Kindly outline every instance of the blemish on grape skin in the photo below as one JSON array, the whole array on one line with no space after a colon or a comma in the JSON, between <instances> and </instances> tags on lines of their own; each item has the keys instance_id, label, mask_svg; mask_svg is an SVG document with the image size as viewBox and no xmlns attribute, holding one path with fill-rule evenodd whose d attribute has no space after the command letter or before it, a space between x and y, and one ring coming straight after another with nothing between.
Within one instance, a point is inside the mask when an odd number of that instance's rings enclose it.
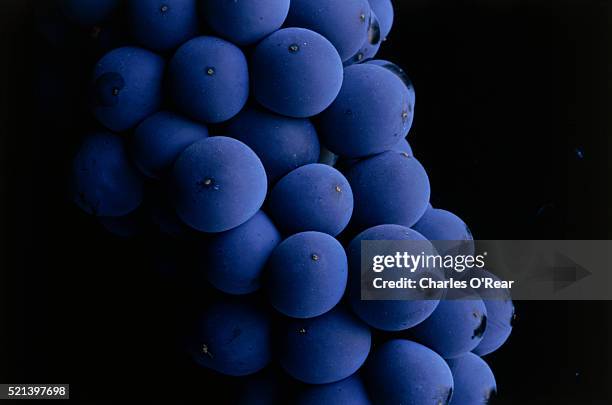
<instances>
[{"instance_id":1,"label":"blemish on grape skin","mask_svg":"<svg viewBox=\"0 0 612 405\"><path fill-rule=\"evenodd\" d=\"M308 332L307 331L305 328L300 328L298 331L299 334L304 335Z\"/></svg>"},{"instance_id":2,"label":"blemish on grape skin","mask_svg":"<svg viewBox=\"0 0 612 405\"><path fill-rule=\"evenodd\" d=\"M335 187L335 191L339 193L343 192L342 191L342 187L341 189L340 185L336 185Z\"/></svg>"},{"instance_id":3,"label":"blemish on grape skin","mask_svg":"<svg viewBox=\"0 0 612 405\"><path fill-rule=\"evenodd\" d=\"M206 69L206 73L208 76L212 76L215 75L216 72L214 67L207 67Z\"/></svg>"},{"instance_id":4,"label":"blemish on grape skin","mask_svg":"<svg viewBox=\"0 0 612 405\"><path fill-rule=\"evenodd\" d=\"M298 52L300 48L299 45L294 43L289 46L288 49L290 53L296 53Z\"/></svg>"},{"instance_id":5,"label":"blemish on grape skin","mask_svg":"<svg viewBox=\"0 0 612 405\"><path fill-rule=\"evenodd\" d=\"M473 334L472 339L479 338L483 336L486 329L487 321L487 317L486 315L482 315L481 320L477 328L475 328Z\"/></svg>"},{"instance_id":6,"label":"blemish on grape skin","mask_svg":"<svg viewBox=\"0 0 612 405\"><path fill-rule=\"evenodd\" d=\"M364 23L366 21L366 17L365 13L361 13L359 17L361 22Z\"/></svg>"},{"instance_id":7,"label":"blemish on grape skin","mask_svg":"<svg viewBox=\"0 0 612 405\"><path fill-rule=\"evenodd\" d=\"M169 6L165 4L162 4L160 8L160 12L165 13L169 10Z\"/></svg>"},{"instance_id":8,"label":"blemish on grape skin","mask_svg":"<svg viewBox=\"0 0 612 405\"><path fill-rule=\"evenodd\" d=\"M311 257L312 261L319 261L320 258L319 257L317 254L312 254Z\"/></svg>"}]
</instances>

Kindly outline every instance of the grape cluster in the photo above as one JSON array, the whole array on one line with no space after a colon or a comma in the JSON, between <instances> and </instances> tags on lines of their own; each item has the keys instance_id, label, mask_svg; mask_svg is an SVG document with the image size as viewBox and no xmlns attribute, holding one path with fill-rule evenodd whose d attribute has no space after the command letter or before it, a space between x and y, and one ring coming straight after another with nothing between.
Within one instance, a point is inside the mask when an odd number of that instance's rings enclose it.
<instances>
[{"instance_id":1,"label":"grape cluster","mask_svg":"<svg viewBox=\"0 0 612 405\"><path fill-rule=\"evenodd\" d=\"M499 348L509 337L514 309L511 300L499 300L480 290L471 300L367 301L360 300L360 260L361 240L473 241L467 225L452 213L430 206L430 180L406 140L415 116L415 89L403 70L389 61L373 59L394 23L391 0L59 0L60 11L75 25L90 27L109 22L121 9L131 33L122 45L105 51L93 67L89 81L91 109L101 128L85 136L73 162L70 185L73 201L84 211L99 218L105 228L125 236L132 234L136 214L172 237L196 240L205 280L222 294L199 318L189 341L195 363L229 376L252 376L242 396L243 403L274 403L286 377L301 382L291 402L303 404L484 404L496 389L495 377L481 357ZM458 248L450 242L441 253L452 252ZM270 364L280 365L280 375Z\"/></svg>"}]
</instances>

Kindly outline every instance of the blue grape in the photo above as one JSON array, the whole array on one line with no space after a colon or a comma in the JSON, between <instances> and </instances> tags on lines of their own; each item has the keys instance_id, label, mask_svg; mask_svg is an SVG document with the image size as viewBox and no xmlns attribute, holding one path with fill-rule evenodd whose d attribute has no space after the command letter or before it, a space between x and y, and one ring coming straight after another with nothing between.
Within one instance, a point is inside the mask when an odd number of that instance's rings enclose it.
<instances>
[{"instance_id":1,"label":"blue grape","mask_svg":"<svg viewBox=\"0 0 612 405\"><path fill-rule=\"evenodd\" d=\"M128 0L129 21L134 39L144 47L161 52L172 50L196 35L198 30L197 0Z\"/></svg>"},{"instance_id":2,"label":"blue grape","mask_svg":"<svg viewBox=\"0 0 612 405\"><path fill-rule=\"evenodd\" d=\"M256 100L265 107L279 114L297 118L305 118L319 114L333 102L342 87L343 75L342 62L336 50L328 40L315 32L300 28L286 28L275 32L259 43L253 53L251 60L251 76L253 83L253 93Z\"/></svg>"},{"instance_id":3,"label":"blue grape","mask_svg":"<svg viewBox=\"0 0 612 405\"><path fill-rule=\"evenodd\" d=\"M370 405L371 403L365 387L361 379L357 374L353 374L352 376L341 381L330 384L310 386L300 393L296 402L299 405Z\"/></svg>"},{"instance_id":4,"label":"blue grape","mask_svg":"<svg viewBox=\"0 0 612 405\"><path fill-rule=\"evenodd\" d=\"M331 236L318 232L305 232L291 236L280 244L274 251L270 257L265 276L266 287L270 301L273 307L285 315L296 318L312 318L323 314L332 309L341 299L344 293L347 281L347 260L345 252L341 244Z\"/></svg>"},{"instance_id":5,"label":"blue grape","mask_svg":"<svg viewBox=\"0 0 612 405\"><path fill-rule=\"evenodd\" d=\"M210 28L218 35L238 45L249 45L257 42L281 27L287 16L289 9L290 0L267 0L245 1L207 0L202 3L202 10L204 19Z\"/></svg>"},{"instance_id":6,"label":"blue grape","mask_svg":"<svg viewBox=\"0 0 612 405\"><path fill-rule=\"evenodd\" d=\"M105 217L118 217L126 215L138 208L143 200L143 182L137 171L130 164L125 148L123 139L116 135L106 132L98 132L85 137L74 159L72 168L71 187L72 199L81 209L90 214Z\"/></svg>"},{"instance_id":7,"label":"blue grape","mask_svg":"<svg viewBox=\"0 0 612 405\"><path fill-rule=\"evenodd\" d=\"M490 289L482 287L475 290L483 300L487 311L487 327L484 333L482 340L473 352L480 356L490 354L498 349L508 340L513 328L512 324L515 316L515 309L510 296L510 292L506 289ZM471 277L490 277L498 281L500 280L497 276L485 270L473 270L469 273Z\"/></svg>"},{"instance_id":8,"label":"blue grape","mask_svg":"<svg viewBox=\"0 0 612 405\"><path fill-rule=\"evenodd\" d=\"M487 311L482 299L454 299L448 298L441 301L431 316L410 331L416 340L432 349L446 359L458 357L475 349L482 340L487 326Z\"/></svg>"},{"instance_id":9,"label":"blue grape","mask_svg":"<svg viewBox=\"0 0 612 405\"><path fill-rule=\"evenodd\" d=\"M389 151L362 161L354 165L348 170L347 177L353 191L355 199L353 222L361 229L383 224L396 224L411 227L420 219L426 210L430 195L430 187L428 177L422 165L414 158L403 152Z\"/></svg>"},{"instance_id":10,"label":"blue grape","mask_svg":"<svg viewBox=\"0 0 612 405\"><path fill-rule=\"evenodd\" d=\"M460 357L454 359L446 360L449 366L453 376L455 388L450 405L486 405L497 390L495 378L493 373L485 361L473 353L468 353Z\"/></svg>"},{"instance_id":11,"label":"blue grape","mask_svg":"<svg viewBox=\"0 0 612 405\"><path fill-rule=\"evenodd\" d=\"M256 215L240 226L225 232L214 235L204 249L207 271L206 275L210 283L218 289L229 294L247 294L258 290L260 286L260 276L265 266L266 262L276 246L281 242L281 236L274 225L265 213L259 211Z\"/></svg>"},{"instance_id":12,"label":"blue grape","mask_svg":"<svg viewBox=\"0 0 612 405\"><path fill-rule=\"evenodd\" d=\"M213 304L208 308L198 321L193 355L196 363L226 375L235 376L242 376L252 374L262 369L270 362L272 349L271 324L269 316L261 309L251 303L244 301L225 300Z\"/></svg>"},{"instance_id":13,"label":"blue grape","mask_svg":"<svg viewBox=\"0 0 612 405\"><path fill-rule=\"evenodd\" d=\"M383 39L386 39L390 32L393 25L394 15L394 11L393 6L391 0L368 0L373 12L377 15L380 27L380 34Z\"/></svg>"},{"instance_id":14,"label":"blue grape","mask_svg":"<svg viewBox=\"0 0 612 405\"><path fill-rule=\"evenodd\" d=\"M306 28L319 33L325 37L334 45L343 61L348 59L356 53L366 37L371 9L367 0L291 0L286 26Z\"/></svg>"},{"instance_id":15,"label":"blue grape","mask_svg":"<svg viewBox=\"0 0 612 405\"><path fill-rule=\"evenodd\" d=\"M344 229L350 220L354 202L351 187L345 177L333 167L321 164L310 164L296 169L281 179L272 190L269 199L269 212L277 224L285 233L290 234L306 231L317 231L336 236Z\"/></svg>"},{"instance_id":16,"label":"blue grape","mask_svg":"<svg viewBox=\"0 0 612 405\"><path fill-rule=\"evenodd\" d=\"M320 144L314 127L309 120L291 118L264 111L260 109L247 107L236 117L230 122L227 128L227 135L243 142L253 149L260 158L266 170L269 184L273 185L281 178L293 170L304 165L317 162L319 158Z\"/></svg>"},{"instance_id":17,"label":"blue grape","mask_svg":"<svg viewBox=\"0 0 612 405\"><path fill-rule=\"evenodd\" d=\"M166 174L182 151L194 143L208 137L208 131L205 126L189 120L170 112L163 111L146 118L136 129L132 141L132 153L134 161L143 174L154 179L158 179Z\"/></svg>"},{"instance_id":18,"label":"blue grape","mask_svg":"<svg viewBox=\"0 0 612 405\"><path fill-rule=\"evenodd\" d=\"M145 49L134 47L123 47L111 51L102 57L97 63L94 69L93 80L94 113L97 119L107 128L116 132L124 131L132 128L147 117L158 110L162 101L162 83L165 66L163 58Z\"/></svg>"},{"instance_id":19,"label":"blue grape","mask_svg":"<svg viewBox=\"0 0 612 405\"><path fill-rule=\"evenodd\" d=\"M397 339L386 342L375 350L368 362L364 379L374 402L381 405L392 404L420 405L425 404L448 404L451 399L454 385L451 372L447 364L438 354L424 346L408 340Z\"/></svg>"},{"instance_id":20,"label":"blue grape","mask_svg":"<svg viewBox=\"0 0 612 405\"><path fill-rule=\"evenodd\" d=\"M87 26L92 26L103 22L110 17L117 8L120 3L120 0L60 0L60 8L65 16L73 22L80 25Z\"/></svg>"},{"instance_id":21,"label":"blue grape","mask_svg":"<svg viewBox=\"0 0 612 405\"><path fill-rule=\"evenodd\" d=\"M431 241L435 241L434 244L441 255L454 255L458 254L465 255L474 255L474 244L471 232L466 224L458 217L453 213L440 209L432 209L426 211L419 221L412 227L418 232Z\"/></svg>"},{"instance_id":22,"label":"blue grape","mask_svg":"<svg viewBox=\"0 0 612 405\"><path fill-rule=\"evenodd\" d=\"M181 46L176 52L169 63L168 76L169 86L172 97L177 107L191 118L208 123L218 123L228 120L240 112L247 100L249 92L249 75L246 58L241 50L234 45L222 39L208 36L201 36L190 40Z\"/></svg>"},{"instance_id":23,"label":"blue grape","mask_svg":"<svg viewBox=\"0 0 612 405\"><path fill-rule=\"evenodd\" d=\"M364 363L370 350L371 342L371 334L368 327L342 308L335 309L319 317L301 320L289 319L284 326L279 339L280 348L279 361L285 371L295 379L311 384L328 384L347 378L358 370Z\"/></svg>"},{"instance_id":24,"label":"blue grape","mask_svg":"<svg viewBox=\"0 0 612 405\"><path fill-rule=\"evenodd\" d=\"M352 309L367 324L378 329L388 331L400 331L413 327L428 318L434 311L438 305L439 301L435 299L421 300L361 300L360 288L361 266L361 241L408 240L427 242L424 237L409 228L398 225L382 225L368 229L357 236L348 246L347 253L349 264L349 298ZM424 253L430 254L434 253L432 246L430 251ZM424 247L420 243L418 247Z\"/></svg>"},{"instance_id":25,"label":"blue grape","mask_svg":"<svg viewBox=\"0 0 612 405\"><path fill-rule=\"evenodd\" d=\"M239 226L256 214L263 204L267 190L267 183L265 171L261 162L254 152L244 144L234 139L225 137L211 137L195 143L186 149L175 162L173 173L173 192L174 204L178 215L188 225L203 232L222 232Z\"/></svg>"},{"instance_id":26,"label":"blue grape","mask_svg":"<svg viewBox=\"0 0 612 405\"><path fill-rule=\"evenodd\" d=\"M389 150L408 134L410 127L410 93L397 76L388 70L374 64L359 64L345 68L344 80L341 91L331 106L320 115L318 130L322 143L333 152L344 157L364 157Z\"/></svg>"}]
</instances>

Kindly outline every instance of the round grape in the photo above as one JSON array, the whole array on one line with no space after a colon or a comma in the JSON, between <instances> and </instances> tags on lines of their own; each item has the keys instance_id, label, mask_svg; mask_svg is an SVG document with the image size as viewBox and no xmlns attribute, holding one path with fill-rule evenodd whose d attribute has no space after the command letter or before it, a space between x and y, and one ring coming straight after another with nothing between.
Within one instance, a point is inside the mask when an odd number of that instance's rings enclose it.
<instances>
[{"instance_id":1,"label":"round grape","mask_svg":"<svg viewBox=\"0 0 612 405\"><path fill-rule=\"evenodd\" d=\"M269 260L266 271L265 280L268 296L273 307L285 315L296 318L311 318L324 314L338 304L344 293L347 281L347 260L345 252L341 244L334 238L326 234L318 232L305 232L291 236L276 247Z\"/></svg>"},{"instance_id":2,"label":"round grape","mask_svg":"<svg viewBox=\"0 0 612 405\"><path fill-rule=\"evenodd\" d=\"M158 110L162 101L162 83L165 66L163 58L145 49L134 47L123 47L111 51L102 57L95 66L93 76L93 92L94 114L103 125L112 131L119 132L131 129L147 117Z\"/></svg>"},{"instance_id":3,"label":"round grape","mask_svg":"<svg viewBox=\"0 0 612 405\"><path fill-rule=\"evenodd\" d=\"M353 195L350 185L344 176L333 167L321 164L310 164L296 169L281 179L272 190L268 203L269 211L277 224L286 234L291 234L306 231L317 231L336 236L344 229L350 220L353 208Z\"/></svg>"},{"instance_id":4,"label":"round grape","mask_svg":"<svg viewBox=\"0 0 612 405\"><path fill-rule=\"evenodd\" d=\"M225 137L211 137L195 143L186 149L178 158L173 168L173 192L174 204L178 215L186 223L192 227L203 232L222 232L239 226L256 214L263 204L267 190L267 183L265 171L261 162L254 152L244 144L234 139Z\"/></svg>"},{"instance_id":5,"label":"round grape","mask_svg":"<svg viewBox=\"0 0 612 405\"><path fill-rule=\"evenodd\" d=\"M287 320L280 335L280 346L279 361L286 372L296 379L311 384L328 384L347 378L359 369L365 361L370 350L371 342L371 336L369 328L343 309L337 308L319 317L301 320Z\"/></svg>"},{"instance_id":6,"label":"round grape","mask_svg":"<svg viewBox=\"0 0 612 405\"><path fill-rule=\"evenodd\" d=\"M279 114L297 118L305 118L319 114L333 102L342 87L343 73L341 60L336 50L328 40L315 32L300 28L286 28L275 32L260 42L254 50L251 60L251 76L253 83L253 93L256 100L265 107Z\"/></svg>"},{"instance_id":7,"label":"round grape","mask_svg":"<svg viewBox=\"0 0 612 405\"><path fill-rule=\"evenodd\" d=\"M240 112L247 100L249 92L249 76L246 58L241 50L234 45L222 39L208 36L201 36L190 40L184 44L176 51L169 64L168 74L169 88L175 104L183 112L194 119L208 123L218 123L228 120Z\"/></svg>"},{"instance_id":8,"label":"round grape","mask_svg":"<svg viewBox=\"0 0 612 405\"><path fill-rule=\"evenodd\" d=\"M270 362L272 341L271 334L271 323L267 313L250 303L238 301L226 300L214 304L206 310L198 322L197 326L193 356L195 361L200 365L229 376L242 376L252 374L262 369Z\"/></svg>"},{"instance_id":9,"label":"round grape","mask_svg":"<svg viewBox=\"0 0 612 405\"><path fill-rule=\"evenodd\" d=\"M389 151L361 161L350 168L346 174L354 194L355 202L353 217L354 224L361 229L383 224L396 224L411 227L419 220L426 211L430 196L430 186L428 177L423 166L406 152Z\"/></svg>"},{"instance_id":10,"label":"round grape","mask_svg":"<svg viewBox=\"0 0 612 405\"><path fill-rule=\"evenodd\" d=\"M411 107L410 93L397 76L388 70L379 66L367 63L346 67L342 88L338 96L328 109L320 115L318 130L323 144L334 153L346 157L362 157L379 153L389 150L408 134L410 129Z\"/></svg>"}]
</instances>

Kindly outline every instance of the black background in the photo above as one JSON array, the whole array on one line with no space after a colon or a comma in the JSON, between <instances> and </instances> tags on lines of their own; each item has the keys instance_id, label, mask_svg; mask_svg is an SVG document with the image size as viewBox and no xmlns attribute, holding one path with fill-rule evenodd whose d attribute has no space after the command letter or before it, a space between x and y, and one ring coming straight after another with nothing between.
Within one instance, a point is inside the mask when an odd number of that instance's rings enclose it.
<instances>
[{"instance_id":1,"label":"black background","mask_svg":"<svg viewBox=\"0 0 612 405\"><path fill-rule=\"evenodd\" d=\"M82 133L93 124L81 100L88 67L97 55L92 46L103 46L82 31L85 44L46 51L35 25L34 1L3 0L0 10L0 117L2 238L0 246L2 298L2 383L71 383L73 397L88 400L143 398L211 399L214 394L230 395L231 386L220 384L215 376L195 368L177 350L181 319L204 304L210 292L192 287L193 294L182 293L182 283L151 269L161 253L176 248L170 241L145 237L129 243L112 237L68 202L65 195L66 168ZM490 1L396 0L396 25L380 56L400 64L412 77L417 91L416 119L409 141L431 177L433 205L456 212L468 223L477 239L610 239L611 229L609 148L610 30L608 2L589 0L500 0ZM604 404L611 403L611 304L603 302L518 302L516 327L507 345L487 358L496 375L500 392L498 403ZM53 85L41 92L38 82L51 77ZM179 246L179 258L188 246Z\"/></svg>"}]
</instances>

